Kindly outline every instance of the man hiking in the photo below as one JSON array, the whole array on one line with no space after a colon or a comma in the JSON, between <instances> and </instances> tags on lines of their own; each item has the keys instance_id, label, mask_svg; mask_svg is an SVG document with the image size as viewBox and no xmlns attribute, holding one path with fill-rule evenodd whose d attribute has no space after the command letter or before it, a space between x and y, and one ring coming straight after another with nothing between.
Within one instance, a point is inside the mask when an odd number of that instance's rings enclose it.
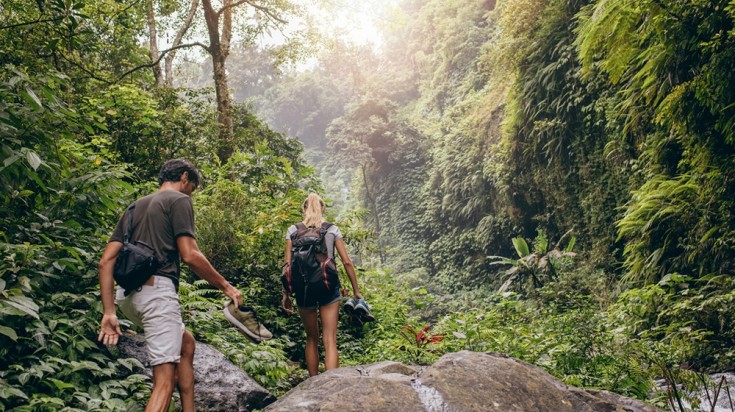
<instances>
[{"instance_id":1,"label":"man hiking","mask_svg":"<svg viewBox=\"0 0 735 412\"><path fill-rule=\"evenodd\" d=\"M242 293L219 274L199 249L195 237L194 220L191 195L200 182L199 170L191 163L183 159L172 159L163 164L158 177L160 187L158 191L139 199L129 207L120 219L104 251L99 264L99 276L103 313L98 340L106 344L117 344L121 331L115 309L116 303L125 316L144 329L149 362L153 370L153 389L145 411L168 411L174 389L178 384L183 411L194 411L194 379L193 362L195 343L193 335L184 329L178 300L179 259L189 266L197 275L219 289L238 307L242 304ZM144 244L154 250L160 266L141 287L126 291L120 286L115 292L113 275L116 259L127 243L129 238ZM257 328L262 326L256 321L246 323Z\"/></svg>"}]
</instances>

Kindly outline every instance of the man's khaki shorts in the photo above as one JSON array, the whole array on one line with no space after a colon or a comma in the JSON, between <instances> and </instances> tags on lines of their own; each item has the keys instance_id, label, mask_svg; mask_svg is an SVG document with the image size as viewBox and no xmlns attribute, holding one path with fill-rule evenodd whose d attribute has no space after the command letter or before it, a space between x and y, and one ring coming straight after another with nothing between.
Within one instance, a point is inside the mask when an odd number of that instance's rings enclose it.
<instances>
[{"instance_id":1,"label":"man's khaki shorts","mask_svg":"<svg viewBox=\"0 0 735 412\"><path fill-rule=\"evenodd\" d=\"M153 276L153 285L144 285L138 290L132 292L126 297L122 288L117 288L115 301L126 318L142 328L145 335L150 367L166 363L179 363L181 352L183 334L185 330L181 316L179 300L173 281L169 278L158 276Z\"/></svg>"}]
</instances>

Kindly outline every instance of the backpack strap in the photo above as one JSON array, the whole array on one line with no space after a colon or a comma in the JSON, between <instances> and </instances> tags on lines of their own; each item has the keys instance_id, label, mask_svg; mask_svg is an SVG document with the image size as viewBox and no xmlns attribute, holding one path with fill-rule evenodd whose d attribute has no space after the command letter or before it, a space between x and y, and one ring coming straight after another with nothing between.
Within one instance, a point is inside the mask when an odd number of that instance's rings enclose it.
<instances>
[{"instance_id":1,"label":"backpack strap","mask_svg":"<svg viewBox=\"0 0 735 412\"><path fill-rule=\"evenodd\" d=\"M133 212L136 206L135 202L129 206L127 210L128 216L128 226L126 232L124 236L123 243L126 244L131 242L133 230ZM177 274L180 270L179 263L179 257L177 253L173 259L171 255L166 254L166 259L162 262L160 267L162 268L172 263L176 263ZM177 289L178 291L178 285L176 285Z\"/></svg>"},{"instance_id":2,"label":"backpack strap","mask_svg":"<svg viewBox=\"0 0 735 412\"><path fill-rule=\"evenodd\" d=\"M133 212L135 208L135 203L132 203L127 209L128 217L127 228L126 232L124 236L123 243L125 244L129 243L132 236L133 228Z\"/></svg>"},{"instance_id":3,"label":"backpack strap","mask_svg":"<svg viewBox=\"0 0 735 412\"><path fill-rule=\"evenodd\" d=\"M330 227L334 225L333 224L329 222L323 222L320 228L320 238L324 239L325 236Z\"/></svg>"},{"instance_id":4,"label":"backpack strap","mask_svg":"<svg viewBox=\"0 0 735 412\"><path fill-rule=\"evenodd\" d=\"M295 240L298 233L300 231L306 230L308 228L301 222L299 222L293 225L294 226L296 227L296 229L292 234L291 232L290 238L292 242Z\"/></svg>"},{"instance_id":5,"label":"backpack strap","mask_svg":"<svg viewBox=\"0 0 735 412\"><path fill-rule=\"evenodd\" d=\"M333 225L332 223L328 222L323 222L320 228L320 237L322 241L323 246L326 250L327 256L329 259L334 260L334 243L332 246L331 251L326 242L326 235L328 231Z\"/></svg>"}]
</instances>

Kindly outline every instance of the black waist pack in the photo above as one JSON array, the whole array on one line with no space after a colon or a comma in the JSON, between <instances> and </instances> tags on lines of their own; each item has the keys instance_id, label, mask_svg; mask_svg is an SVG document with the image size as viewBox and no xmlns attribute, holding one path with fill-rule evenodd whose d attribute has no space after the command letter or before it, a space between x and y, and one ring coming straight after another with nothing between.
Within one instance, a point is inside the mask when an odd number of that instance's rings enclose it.
<instances>
[{"instance_id":1,"label":"black waist pack","mask_svg":"<svg viewBox=\"0 0 735 412\"><path fill-rule=\"evenodd\" d=\"M113 277L117 284L123 288L126 296L133 291L141 286L166 263L158 259L156 254L152 247L144 242L140 241L130 241L133 229L133 210L135 206L133 203L128 210L128 227L123 242L123 247L117 257L114 266Z\"/></svg>"},{"instance_id":2,"label":"black waist pack","mask_svg":"<svg viewBox=\"0 0 735 412\"><path fill-rule=\"evenodd\" d=\"M114 279L125 291L126 296L134 290L140 287L154 274L162 267L162 265L155 253L148 245L143 242L136 242L132 243L125 243L122 249L116 259L113 275Z\"/></svg>"}]
</instances>

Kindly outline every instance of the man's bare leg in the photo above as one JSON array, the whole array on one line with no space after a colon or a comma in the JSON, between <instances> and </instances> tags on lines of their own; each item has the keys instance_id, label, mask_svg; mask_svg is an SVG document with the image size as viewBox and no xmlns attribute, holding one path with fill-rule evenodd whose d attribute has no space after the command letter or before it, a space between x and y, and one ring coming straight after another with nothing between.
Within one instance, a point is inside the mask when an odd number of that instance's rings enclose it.
<instances>
[{"instance_id":1,"label":"man's bare leg","mask_svg":"<svg viewBox=\"0 0 735 412\"><path fill-rule=\"evenodd\" d=\"M146 407L145 412L167 412L170 404L175 384L176 363L165 363L153 366L153 389L149 400Z\"/></svg>"},{"instance_id":2,"label":"man's bare leg","mask_svg":"<svg viewBox=\"0 0 735 412\"><path fill-rule=\"evenodd\" d=\"M180 363L176 366L176 376L178 387L180 393L183 412L191 412L195 411L194 400L194 376L193 361L195 349L195 340L193 336L190 332L185 330L183 334Z\"/></svg>"}]
</instances>

